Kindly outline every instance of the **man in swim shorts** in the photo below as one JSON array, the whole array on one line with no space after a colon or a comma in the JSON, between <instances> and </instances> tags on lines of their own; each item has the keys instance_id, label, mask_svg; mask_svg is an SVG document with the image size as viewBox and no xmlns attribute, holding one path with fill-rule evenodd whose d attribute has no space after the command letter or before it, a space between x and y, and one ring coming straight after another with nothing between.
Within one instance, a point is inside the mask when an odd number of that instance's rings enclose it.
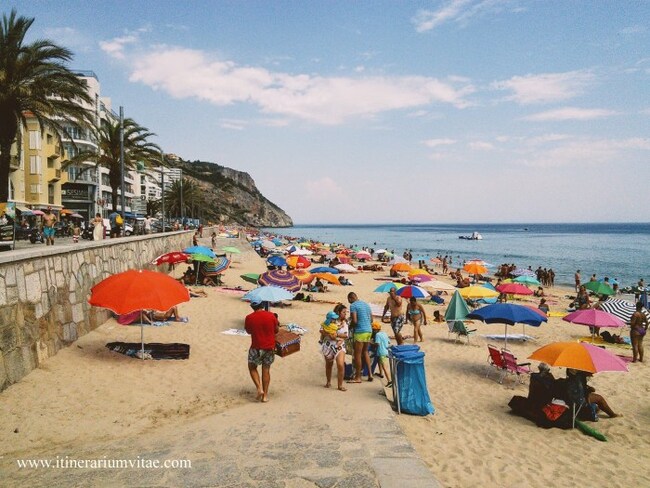
<instances>
[{"instance_id":1,"label":"man in swim shorts","mask_svg":"<svg viewBox=\"0 0 650 488\"><path fill-rule=\"evenodd\" d=\"M54 241L55 231L54 225L57 221L56 217L51 211L51 207L47 207L42 217L43 225L43 234L46 241L46 245L54 245Z\"/></svg>"},{"instance_id":2,"label":"man in swim shorts","mask_svg":"<svg viewBox=\"0 0 650 488\"><path fill-rule=\"evenodd\" d=\"M270 380L270 368L274 360L275 342L275 336L279 329L279 324L276 315L268 311L264 310L264 302L256 301L250 303L254 311L245 318L245 329L251 336L251 345L248 352L248 366L250 375L257 389L257 400L263 402L268 402L268 395ZM257 367L262 365L262 377L260 382L260 377Z\"/></svg>"},{"instance_id":3,"label":"man in swim shorts","mask_svg":"<svg viewBox=\"0 0 650 488\"><path fill-rule=\"evenodd\" d=\"M382 315L382 321L383 321L388 310L390 310L390 321L393 332L398 345L401 345L404 341L403 337L401 334L401 330L405 322L405 317L402 311L402 299L396 292L396 287L391 287Z\"/></svg>"},{"instance_id":4,"label":"man in swim shorts","mask_svg":"<svg viewBox=\"0 0 650 488\"><path fill-rule=\"evenodd\" d=\"M368 349L372 334L372 310L368 304L358 299L357 295L352 291L347 297L350 307L350 314L351 326L354 330L354 364L355 374L354 379L349 381L349 383L361 383L362 365L362 357L368 369L368 381L373 381L371 364Z\"/></svg>"}]
</instances>

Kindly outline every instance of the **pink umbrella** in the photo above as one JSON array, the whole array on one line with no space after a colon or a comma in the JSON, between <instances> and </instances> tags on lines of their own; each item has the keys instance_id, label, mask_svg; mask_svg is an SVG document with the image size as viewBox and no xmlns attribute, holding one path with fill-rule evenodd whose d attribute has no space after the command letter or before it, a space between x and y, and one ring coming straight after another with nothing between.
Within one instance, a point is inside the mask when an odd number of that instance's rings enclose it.
<instances>
[{"instance_id":1,"label":"pink umbrella","mask_svg":"<svg viewBox=\"0 0 650 488\"><path fill-rule=\"evenodd\" d=\"M436 279L432 276L428 275L415 275L410 277L410 280L414 282L422 283L423 282L433 281Z\"/></svg>"},{"instance_id":2,"label":"pink umbrella","mask_svg":"<svg viewBox=\"0 0 650 488\"><path fill-rule=\"evenodd\" d=\"M595 331L594 327L624 327L626 324L619 318L607 312L593 308L591 309L587 309L577 310L562 318L563 320L572 323L590 326L592 334L592 343L595 335Z\"/></svg>"},{"instance_id":3,"label":"pink umbrella","mask_svg":"<svg viewBox=\"0 0 650 488\"><path fill-rule=\"evenodd\" d=\"M38 216L42 216L46 214L43 211L39 210L30 210L33 215Z\"/></svg>"},{"instance_id":4,"label":"pink umbrella","mask_svg":"<svg viewBox=\"0 0 650 488\"><path fill-rule=\"evenodd\" d=\"M508 283L497 286L496 288L500 293L509 294L528 295L532 295L534 292L527 287L523 285L516 283Z\"/></svg>"},{"instance_id":5,"label":"pink umbrella","mask_svg":"<svg viewBox=\"0 0 650 488\"><path fill-rule=\"evenodd\" d=\"M369 252L364 251L360 251L356 253L356 258L360 260L362 259L366 259L367 260L372 258L372 257Z\"/></svg>"}]
</instances>

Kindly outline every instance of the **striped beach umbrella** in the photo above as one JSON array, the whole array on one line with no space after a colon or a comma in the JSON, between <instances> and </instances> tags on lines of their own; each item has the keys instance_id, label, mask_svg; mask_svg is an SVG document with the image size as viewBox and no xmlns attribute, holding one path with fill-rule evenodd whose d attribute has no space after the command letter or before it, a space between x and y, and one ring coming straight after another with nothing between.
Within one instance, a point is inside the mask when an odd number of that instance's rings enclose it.
<instances>
[{"instance_id":1,"label":"striped beach umbrella","mask_svg":"<svg viewBox=\"0 0 650 488\"><path fill-rule=\"evenodd\" d=\"M598 307L602 310L614 315L625 322L625 323L629 325L632 314L637 310L634 304L625 300L609 297L605 301L598 304ZM650 322L650 313L646 308L642 308L642 312Z\"/></svg>"},{"instance_id":2,"label":"striped beach umbrella","mask_svg":"<svg viewBox=\"0 0 650 488\"><path fill-rule=\"evenodd\" d=\"M312 263L310 260L301 255L292 255L285 260L287 265L297 269L304 269L310 267Z\"/></svg>"},{"instance_id":3,"label":"striped beach umbrella","mask_svg":"<svg viewBox=\"0 0 650 488\"><path fill-rule=\"evenodd\" d=\"M268 271L260 275L259 282L260 285L281 287L293 293L298 292L302 286L302 282L296 277L288 271L284 270L271 270L273 271Z\"/></svg>"},{"instance_id":4,"label":"striped beach umbrella","mask_svg":"<svg viewBox=\"0 0 650 488\"><path fill-rule=\"evenodd\" d=\"M410 285L399 288L396 293L400 296L406 298L412 298L410 297L419 298L425 298L429 296L429 292L422 288L414 285Z\"/></svg>"}]
</instances>

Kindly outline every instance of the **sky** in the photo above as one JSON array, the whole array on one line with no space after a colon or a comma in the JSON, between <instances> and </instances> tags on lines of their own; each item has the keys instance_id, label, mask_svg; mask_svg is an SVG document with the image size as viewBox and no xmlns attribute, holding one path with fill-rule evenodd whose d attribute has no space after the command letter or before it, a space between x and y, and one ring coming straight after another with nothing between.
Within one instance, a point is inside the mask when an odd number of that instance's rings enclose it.
<instances>
[{"instance_id":1,"label":"sky","mask_svg":"<svg viewBox=\"0 0 650 488\"><path fill-rule=\"evenodd\" d=\"M210 161L251 174L261 192L293 218L295 224L587 222L650 222L650 1L588 0L299 1L141 0L137 1L3 0L0 10L5 15L15 6L19 14L36 18L28 39L47 38L74 51L73 70L94 70L115 111L122 105L126 115L157 134L154 143L184 159Z\"/></svg>"}]
</instances>

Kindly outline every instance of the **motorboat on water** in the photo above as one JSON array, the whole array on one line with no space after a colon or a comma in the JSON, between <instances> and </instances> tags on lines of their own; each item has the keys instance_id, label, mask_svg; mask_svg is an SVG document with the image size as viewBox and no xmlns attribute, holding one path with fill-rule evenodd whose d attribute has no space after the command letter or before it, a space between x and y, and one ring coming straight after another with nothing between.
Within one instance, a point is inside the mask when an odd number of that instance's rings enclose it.
<instances>
[{"instance_id":1,"label":"motorboat on water","mask_svg":"<svg viewBox=\"0 0 650 488\"><path fill-rule=\"evenodd\" d=\"M483 238L481 234L475 231L471 235L467 236L459 236L459 239L470 240L482 240Z\"/></svg>"}]
</instances>

